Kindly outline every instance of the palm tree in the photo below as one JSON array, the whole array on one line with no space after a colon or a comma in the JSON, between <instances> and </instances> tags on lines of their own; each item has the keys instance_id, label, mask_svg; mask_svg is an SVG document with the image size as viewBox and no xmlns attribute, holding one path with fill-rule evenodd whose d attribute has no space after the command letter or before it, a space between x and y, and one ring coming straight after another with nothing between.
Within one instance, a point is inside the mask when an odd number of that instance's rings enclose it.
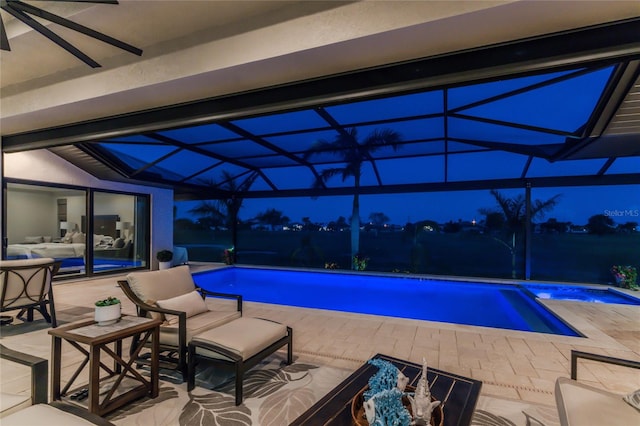
<instances>
[{"instance_id":1,"label":"palm tree","mask_svg":"<svg viewBox=\"0 0 640 426\"><path fill-rule=\"evenodd\" d=\"M273 208L270 208L265 211L258 214L255 218L257 220L261 223L269 226L272 231L279 225L284 225L290 221L289 217L285 216L282 212Z\"/></svg>"},{"instance_id":2,"label":"palm tree","mask_svg":"<svg viewBox=\"0 0 640 426\"><path fill-rule=\"evenodd\" d=\"M304 154L305 160L315 155L331 153L341 157L344 163L343 167L328 168L323 170L313 184L314 188L320 188L325 186L325 182L337 175L341 175L344 182L349 177L354 177L354 194L351 218L351 249L352 269L356 269L352 259L359 253L360 216L359 211L359 194L362 165L365 161L370 161L376 167L371 154L384 147L391 147L396 151L401 140L399 133L389 129L375 130L359 142L356 128L351 128L340 132L333 141L320 140L313 144Z\"/></svg>"},{"instance_id":3,"label":"palm tree","mask_svg":"<svg viewBox=\"0 0 640 426\"><path fill-rule=\"evenodd\" d=\"M512 278L516 278L516 235L522 230L525 225L526 213L526 202L525 197L521 194L512 198L507 197L496 190L491 190L490 193L495 199L501 211L504 218L504 224L508 234L508 242L496 237L495 240L505 246L510 252L512 259ZM543 217L544 213L552 209L557 205L560 194L557 194L546 201L536 200L531 203L530 212L531 220L537 217ZM496 213L494 210L484 208L479 210L481 214L485 214L488 218Z\"/></svg>"}]
</instances>

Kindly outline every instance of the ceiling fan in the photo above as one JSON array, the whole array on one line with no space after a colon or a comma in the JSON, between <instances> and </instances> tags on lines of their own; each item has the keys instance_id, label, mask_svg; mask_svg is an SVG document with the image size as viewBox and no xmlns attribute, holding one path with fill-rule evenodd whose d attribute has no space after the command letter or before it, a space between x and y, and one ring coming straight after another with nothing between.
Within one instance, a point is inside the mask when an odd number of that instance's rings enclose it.
<instances>
[{"instance_id":1,"label":"ceiling fan","mask_svg":"<svg viewBox=\"0 0 640 426\"><path fill-rule=\"evenodd\" d=\"M0 0L0 8L13 16L49 39L85 63L93 68L101 67L101 65L82 52L77 48L37 20L32 17L33 16L55 23L134 54L140 56L142 55L142 50L116 39L94 30L19 0ZM0 50L11 51L4 24L0 17ZM81 3L118 4L118 0L60 0L58 1Z\"/></svg>"}]
</instances>

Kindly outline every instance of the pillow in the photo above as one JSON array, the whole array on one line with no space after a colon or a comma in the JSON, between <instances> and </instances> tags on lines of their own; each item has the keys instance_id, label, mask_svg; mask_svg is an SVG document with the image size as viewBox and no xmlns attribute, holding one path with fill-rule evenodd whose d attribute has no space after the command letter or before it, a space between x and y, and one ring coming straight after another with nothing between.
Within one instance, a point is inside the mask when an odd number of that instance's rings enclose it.
<instances>
[{"instance_id":1,"label":"pillow","mask_svg":"<svg viewBox=\"0 0 640 426\"><path fill-rule=\"evenodd\" d=\"M640 410L640 389L637 390L628 394L623 397L624 401L626 402L638 410Z\"/></svg>"},{"instance_id":2,"label":"pillow","mask_svg":"<svg viewBox=\"0 0 640 426\"><path fill-rule=\"evenodd\" d=\"M73 243L84 243L85 241L85 236L83 233L79 232L72 234L71 241Z\"/></svg>"},{"instance_id":3,"label":"pillow","mask_svg":"<svg viewBox=\"0 0 640 426\"><path fill-rule=\"evenodd\" d=\"M25 236L24 243L27 244L35 244L44 242L43 237L41 236Z\"/></svg>"},{"instance_id":4,"label":"pillow","mask_svg":"<svg viewBox=\"0 0 640 426\"><path fill-rule=\"evenodd\" d=\"M42 239L43 237L43 242L46 243L51 243L53 239L52 240L52 236L43 236Z\"/></svg>"},{"instance_id":5,"label":"pillow","mask_svg":"<svg viewBox=\"0 0 640 426\"><path fill-rule=\"evenodd\" d=\"M170 299L160 300L156 301L156 305L164 309L168 309L186 312L187 319L188 318L208 311L207 305L198 291L194 290L194 291ZM167 319L171 322L177 322L177 316L167 315Z\"/></svg>"},{"instance_id":6,"label":"pillow","mask_svg":"<svg viewBox=\"0 0 640 426\"><path fill-rule=\"evenodd\" d=\"M148 311L148 314L151 318L156 319L161 319L159 320L165 321L165 317L163 313L156 312L152 311ZM156 302L157 301L153 300L150 299L145 301L147 304L155 307L159 307Z\"/></svg>"},{"instance_id":7,"label":"pillow","mask_svg":"<svg viewBox=\"0 0 640 426\"><path fill-rule=\"evenodd\" d=\"M116 248L120 248L124 247L125 243L124 239L120 238L116 238L118 239L114 240L113 247Z\"/></svg>"},{"instance_id":8,"label":"pillow","mask_svg":"<svg viewBox=\"0 0 640 426\"><path fill-rule=\"evenodd\" d=\"M72 237L74 236L75 232L73 231L67 231L65 235L61 241L64 243L71 243L72 241Z\"/></svg>"}]
</instances>

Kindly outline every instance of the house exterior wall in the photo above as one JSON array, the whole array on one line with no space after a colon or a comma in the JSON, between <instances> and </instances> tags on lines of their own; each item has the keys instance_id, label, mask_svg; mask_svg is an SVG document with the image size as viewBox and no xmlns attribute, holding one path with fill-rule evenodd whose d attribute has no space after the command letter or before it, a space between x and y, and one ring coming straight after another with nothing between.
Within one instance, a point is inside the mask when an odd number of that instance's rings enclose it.
<instances>
[{"instance_id":1,"label":"house exterior wall","mask_svg":"<svg viewBox=\"0 0 640 426\"><path fill-rule=\"evenodd\" d=\"M107 190L111 190L150 195L151 225L150 237L151 243L150 253L152 269L157 269L156 252L162 249L171 249L173 245L173 190L160 188L100 180L78 168L65 160L46 150L37 150L24 152L4 154L4 177L9 178L29 180L46 183L63 184Z\"/></svg>"}]
</instances>

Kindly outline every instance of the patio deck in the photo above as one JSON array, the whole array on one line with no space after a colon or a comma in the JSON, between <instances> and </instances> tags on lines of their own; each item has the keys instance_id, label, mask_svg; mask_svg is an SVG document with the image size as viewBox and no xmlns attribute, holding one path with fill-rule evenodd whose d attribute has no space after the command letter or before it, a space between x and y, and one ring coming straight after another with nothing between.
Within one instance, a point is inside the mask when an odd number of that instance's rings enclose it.
<instances>
[{"instance_id":1,"label":"patio deck","mask_svg":"<svg viewBox=\"0 0 640 426\"><path fill-rule=\"evenodd\" d=\"M484 381L481 394L555 406L553 390L557 376L569 377L571 349L636 360L640 360L640 306L615 305L549 300L546 305L587 337L572 337L434 322L355 314L257 303L245 302L244 315L272 319L294 327L294 357L318 365L327 365L354 370L378 352L420 364L425 356L431 367ZM118 275L107 278L60 283L54 287L59 322L65 322L93 316L93 301L112 295L121 297L124 313L135 314L134 306L116 286ZM622 394L640 388L640 372L588 362L584 362L579 371L579 379ZM7 347L50 358L50 338L45 332L39 339L28 339L3 327L1 340ZM2 367L1 387L6 391L19 391L25 381L25 372ZM217 264L201 264L191 262L192 271L216 268Z\"/></svg>"}]
</instances>

